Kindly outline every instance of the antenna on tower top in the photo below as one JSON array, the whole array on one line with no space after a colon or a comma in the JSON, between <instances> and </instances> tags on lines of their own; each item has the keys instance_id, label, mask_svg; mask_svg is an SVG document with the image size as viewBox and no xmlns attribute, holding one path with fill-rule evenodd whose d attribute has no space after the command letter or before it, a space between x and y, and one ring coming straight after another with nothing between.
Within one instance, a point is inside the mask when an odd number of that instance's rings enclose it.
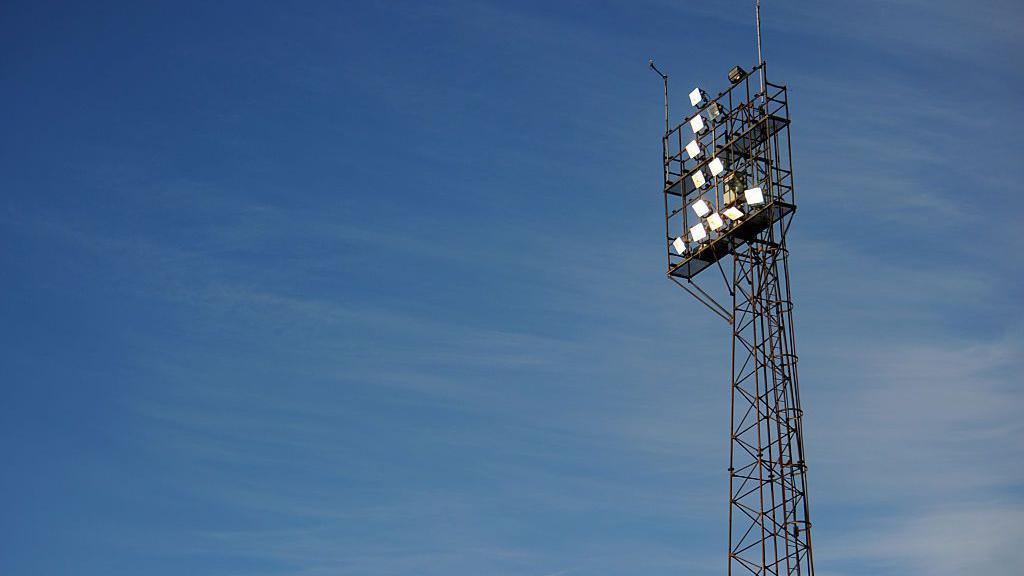
<instances>
[{"instance_id":1,"label":"antenna on tower top","mask_svg":"<svg viewBox=\"0 0 1024 576\"><path fill-rule=\"evenodd\" d=\"M761 31L760 6L760 0L755 0L755 12L756 24L757 44L758 66L760 70L760 87L763 93L765 89L765 74L763 66Z\"/></svg>"},{"instance_id":2,"label":"antenna on tower top","mask_svg":"<svg viewBox=\"0 0 1024 576\"><path fill-rule=\"evenodd\" d=\"M649 67L654 71L662 78L664 85L664 101L665 123L665 131L667 135L670 129L669 118L668 82L668 75L664 74L656 67L653 59L649 59Z\"/></svg>"}]
</instances>

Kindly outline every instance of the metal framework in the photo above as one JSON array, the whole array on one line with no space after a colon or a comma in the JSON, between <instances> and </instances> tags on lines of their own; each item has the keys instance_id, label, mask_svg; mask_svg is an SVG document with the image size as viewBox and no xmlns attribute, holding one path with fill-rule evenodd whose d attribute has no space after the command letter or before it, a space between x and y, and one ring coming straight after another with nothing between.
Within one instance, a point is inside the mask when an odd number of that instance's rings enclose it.
<instances>
[{"instance_id":1,"label":"metal framework","mask_svg":"<svg viewBox=\"0 0 1024 576\"><path fill-rule=\"evenodd\" d=\"M667 127L663 140L665 220L668 277L732 326L728 574L813 576L813 564L802 425L786 235L796 209L789 132L790 123L786 87L767 81L765 63L760 63L748 74L744 73L714 99L704 95L695 112L674 128ZM691 209L697 200L704 200L713 211L702 218ZM695 141L702 152L693 159L685 146ZM693 133L690 121L699 115L705 128ZM699 225L707 238L694 238L690 228ZM720 217L730 208L742 215L733 220ZM763 200L743 194L759 187ZM725 167L718 174L708 177L711 165Z\"/></svg>"}]
</instances>

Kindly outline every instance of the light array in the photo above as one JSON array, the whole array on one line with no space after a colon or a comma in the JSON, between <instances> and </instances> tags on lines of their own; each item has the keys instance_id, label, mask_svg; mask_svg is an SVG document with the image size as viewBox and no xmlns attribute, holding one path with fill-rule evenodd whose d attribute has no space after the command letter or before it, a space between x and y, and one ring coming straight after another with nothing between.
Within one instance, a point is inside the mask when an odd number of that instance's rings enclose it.
<instances>
[{"instance_id":1,"label":"light array","mask_svg":"<svg viewBox=\"0 0 1024 576\"><path fill-rule=\"evenodd\" d=\"M709 202L703 198L699 198L690 205L700 222L689 228L689 241L699 244L711 241L710 232L725 231L741 222L752 210L743 210L743 204L750 208L765 204L764 191L758 186L746 189L741 174L729 171L724 177L724 206L720 212L714 210ZM700 143L700 135L707 127L703 115L704 110L712 123L722 115L723 111L717 102L706 103L705 108L688 121L695 138L684 147L690 159L698 159L703 152ZM727 171L727 167L721 158L714 156L707 163L707 167L713 178L717 178ZM702 168L698 168L691 176L692 184L699 191L709 184ZM686 235L675 238L672 242L672 246L677 254L684 255L690 250ZM698 107L708 99L706 95L700 88L696 88L688 94L692 106Z\"/></svg>"},{"instance_id":2,"label":"light array","mask_svg":"<svg viewBox=\"0 0 1024 576\"><path fill-rule=\"evenodd\" d=\"M732 225L738 224L748 214L742 209L743 204L751 208L764 204L765 200L761 187L747 188L743 193L743 202L739 201L738 195L733 201L727 201L724 209L719 212L713 210L711 204L702 197L692 203L690 207L701 221L689 228L690 242L701 243L710 240L709 231L714 232L725 229ZM678 254L682 255L687 252L687 246L685 238L681 236L674 239L672 244Z\"/></svg>"}]
</instances>

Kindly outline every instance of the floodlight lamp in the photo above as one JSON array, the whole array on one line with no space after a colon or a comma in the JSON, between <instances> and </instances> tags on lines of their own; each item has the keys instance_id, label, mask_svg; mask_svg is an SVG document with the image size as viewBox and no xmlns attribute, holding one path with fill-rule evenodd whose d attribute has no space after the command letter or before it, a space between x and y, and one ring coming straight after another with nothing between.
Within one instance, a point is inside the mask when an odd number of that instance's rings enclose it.
<instances>
[{"instance_id":1,"label":"floodlight lamp","mask_svg":"<svg viewBox=\"0 0 1024 576\"><path fill-rule=\"evenodd\" d=\"M687 144L685 148L690 158L693 159L700 155L701 151L699 144L695 138Z\"/></svg>"},{"instance_id":2,"label":"floodlight lamp","mask_svg":"<svg viewBox=\"0 0 1024 576\"><path fill-rule=\"evenodd\" d=\"M704 187L706 183L706 180L702 170L698 169L696 173L693 174L691 178L694 185L697 189Z\"/></svg>"},{"instance_id":3,"label":"floodlight lamp","mask_svg":"<svg viewBox=\"0 0 1024 576\"><path fill-rule=\"evenodd\" d=\"M763 204L764 202L764 197L762 189L759 187L754 187L744 191L744 195L746 203L751 206Z\"/></svg>"},{"instance_id":4,"label":"floodlight lamp","mask_svg":"<svg viewBox=\"0 0 1024 576\"><path fill-rule=\"evenodd\" d=\"M695 135L702 131L705 127L702 116L699 114L690 120L690 125L691 129Z\"/></svg>"},{"instance_id":5,"label":"floodlight lamp","mask_svg":"<svg viewBox=\"0 0 1024 576\"><path fill-rule=\"evenodd\" d=\"M724 166L721 160L716 157L709 163L709 168L713 176L717 176L724 171Z\"/></svg>"},{"instance_id":6,"label":"floodlight lamp","mask_svg":"<svg viewBox=\"0 0 1024 576\"><path fill-rule=\"evenodd\" d=\"M673 247L677 253L677 254L681 255L685 254L687 250L687 246L685 240L681 237L676 237L672 243Z\"/></svg>"},{"instance_id":7,"label":"floodlight lamp","mask_svg":"<svg viewBox=\"0 0 1024 576\"><path fill-rule=\"evenodd\" d=\"M720 106L716 102L712 102L708 107L708 115L711 120L715 120L721 115L722 111Z\"/></svg>"},{"instance_id":8,"label":"floodlight lamp","mask_svg":"<svg viewBox=\"0 0 1024 576\"><path fill-rule=\"evenodd\" d=\"M698 217L703 217L708 215L711 211L711 209L707 202L703 199L699 199L691 206Z\"/></svg>"},{"instance_id":9,"label":"floodlight lamp","mask_svg":"<svg viewBox=\"0 0 1024 576\"><path fill-rule=\"evenodd\" d=\"M744 214L739 208L733 206L726 209L723 213L732 221L736 221L742 218Z\"/></svg>"},{"instance_id":10,"label":"floodlight lamp","mask_svg":"<svg viewBox=\"0 0 1024 576\"><path fill-rule=\"evenodd\" d=\"M707 221L709 226L712 231L716 231L724 226L724 221L719 213L715 212L707 217Z\"/></svg>"},{"instance_id":11,"label":"floodlight lamp","mask_svg":"<svg viewBox=\"0 0 1024 576\"><path fill-rule=\"evenodd\" d=\"M745 77L747 73L744 69L737 65L730 70L728 74L728 78L731 83L736 84Z\"/></svg>"},{"instance_id":12,"label":"floodlight lamp","mask_svg":"<svg viewBox=\"0 0 1024 576\"><path fill-rule=\"evenodd\" d=\"M689 93L689 98L692 106L697 106L700 104L704 97L702 92L700 88L696 88Z\"/></svg>"},{"instance_id":13,"label":"floodlight lamp","mask_svg":"<svg viewBox=\"0 0 1024 576\"><path fill-rule=\"evenodd\" d=\"M689 231L691 238L695 242L701 242L708 237L707 232L702 222L690 227Z\"/></svg>"}]
</instances>

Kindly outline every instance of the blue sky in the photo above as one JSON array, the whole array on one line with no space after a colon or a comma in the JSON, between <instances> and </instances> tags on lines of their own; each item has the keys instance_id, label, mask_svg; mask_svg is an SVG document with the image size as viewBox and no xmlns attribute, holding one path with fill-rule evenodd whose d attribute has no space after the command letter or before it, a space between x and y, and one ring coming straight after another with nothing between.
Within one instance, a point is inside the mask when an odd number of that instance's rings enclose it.
<instances>
[{"instance_id":1,"label":"blue sky","mask_svg":"<svg viewBox=\"0 0 1024 576\"><path fill-rule=\"evenodd\" d=\"M621 3L92 3L6 2L0 12L0 218L2 311L0 572L10 575L710 575L724 572L728 407L726 326L664 278L660 186L661 86L645 64L652 55L671 77L675 118L681 121L688 87L721 88L729 66L754 62L751 3L625 2ZM818 576L999 574L1024 573L1024 429L1021 212L1024 12L1016 2L900 2L765 3L765 53L773 80L789 84L800 211L790 238Z\"/></svg>"}]
</instances>

